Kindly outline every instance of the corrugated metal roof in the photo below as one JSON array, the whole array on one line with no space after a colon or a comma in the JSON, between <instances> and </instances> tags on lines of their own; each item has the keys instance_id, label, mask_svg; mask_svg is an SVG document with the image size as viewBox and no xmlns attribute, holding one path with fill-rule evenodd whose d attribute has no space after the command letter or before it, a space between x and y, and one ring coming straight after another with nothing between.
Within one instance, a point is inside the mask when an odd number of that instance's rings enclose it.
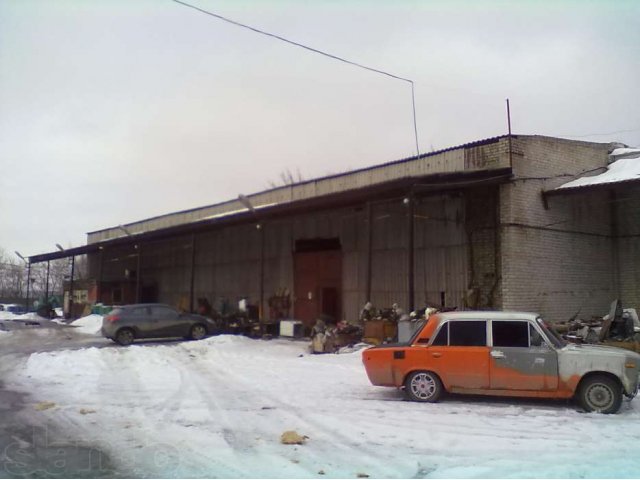
<instances>
[{"instance_id":1,"label":"corrugated metal roof","mask_svg":"<svg viewBox=\"0 0 640 480\"><path fill-rule=\"evenodd\" d=\"M507 166L498 162L490 166L467 165L463 153L471 148L500 142L505 136L497 136L460 145L367 167L299 182L258 192L247 196L255 208L293 202L363 188L401 178L422 177L432 174L436 174L495 169ZM233 212L240 213L248 210L237 198L220 203L161 215L123 225L134 234L199 221L205 218L225 216ZM124 232L119 226L88 232L88 242L92 243L122 236Z\"/></svg>"}]
</instances>

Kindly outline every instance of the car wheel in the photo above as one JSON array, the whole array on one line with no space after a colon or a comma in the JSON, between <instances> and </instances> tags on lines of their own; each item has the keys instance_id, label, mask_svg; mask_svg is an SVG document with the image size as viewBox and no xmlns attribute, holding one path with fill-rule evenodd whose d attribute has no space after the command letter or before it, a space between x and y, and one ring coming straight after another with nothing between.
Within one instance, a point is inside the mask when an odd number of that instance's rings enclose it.
<instances>
[{"instance_id":1,"label":"car wheel","mask_svg":"<svg viewBox=\"0 0 640 480\"><path fill-rule=\"evenodd\" d=\"M620 409L622 401L622 387L617 381L609 377L601 375L596 375L586 379L581 383L578 394L578 399L582 407L587 411L608 414L616 413Z\"/></svg>"},{"instance_id":2,"label":"car wheel","mask_svg":"<svg viewBox=\"0 0 640 480\"><path fill-rule=\"evenodd\" d=\"M200 324L196 324L191 327L190 334L190 338L193 340L199 340L205 337L207 333L207 331L205 326Z\"/></svg>"},{"instance_id":3,"label":"car wheel","mask_svg":"<svg viewBox=\"0 0 640 480\"><path fill-rule=\"evenodd\" d=\"M132 344L135 339L134 333L131 329L127 328L123 328L118 331L116 335L115 340L119 345L126 346Z\"/></svg>"},{"instance_id":4,"label":"car wheel","mask_svg":"<svg viewBox=\"0 0 640 480\"><path fill-rule=\"evenodd\" d=\"M410 373L405 382L405 391L408 398L413 401L426 402L437 402L441 395L443 390L442 383L438 376L432 372L424 371Z\"/></svg>"}]
</instances>

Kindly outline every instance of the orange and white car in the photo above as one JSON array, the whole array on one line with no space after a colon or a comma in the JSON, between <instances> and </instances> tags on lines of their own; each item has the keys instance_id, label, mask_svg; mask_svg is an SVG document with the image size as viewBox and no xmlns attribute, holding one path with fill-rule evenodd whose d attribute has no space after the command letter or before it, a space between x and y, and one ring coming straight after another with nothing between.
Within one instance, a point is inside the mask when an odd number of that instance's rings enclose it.
<instances>
[{"instance_id":1,"label":"orange and white car","mask_svg":"<svg viewBox=\"0 0 640 480\"><path fill-rule=\"evenodd\" d=\"M606 346L568 344L535 313L478 311L435 313L419 326L409 342L376 346L363 351L363 363L372 385L403 387L409 399L424 402L436 402L444 392L518 397L576 398L585 410L612 414L619 410L624 396L632 398L637 394L640 369L640 355L632 351Z\"/></svg>"}]
</instances>

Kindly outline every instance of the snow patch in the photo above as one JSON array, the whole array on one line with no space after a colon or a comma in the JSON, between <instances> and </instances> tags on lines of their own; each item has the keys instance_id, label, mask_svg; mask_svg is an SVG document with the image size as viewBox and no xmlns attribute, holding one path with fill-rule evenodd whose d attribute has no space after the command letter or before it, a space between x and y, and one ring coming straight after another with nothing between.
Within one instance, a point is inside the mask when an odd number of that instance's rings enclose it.
<instances>
[{"instance_id":1,"label":"snow patch","mask_svg":"<svg viewBox=\"0 0 640 480\"><path fill-rule=\"evenodd\" d=\"M619 158L612 163L607 167L607 171L597 175L575 179L556 188L558 190L596 185L629 181L636 180L640 180L640 149L617 149L611 154L611 158ZM613 155L618 152L617 156Z\"/></svg>"},{"instance_id":2,"label":"snow patch","mask_svg":"<svg viewBox=\"0 0 640 480\"><path fill-rule=\"evenodd\" d=\"M102 327L103 317L102 315L93 314L76 320L69 325L77 327L76 331L86 334L95 335L100 333Z\"/></svg>"},{"instance_id":3,"label":"snow patch","mask_svg":"<svg viewBox=\"0 0 640 480\"><path fill-rule=\"evenodd\" d=\"M21 314L17 315L10 312L2 311L0 313L0 320L29 320L40 321L44 319L41 317L35 313L31 313Z\"/></svg>"},{"instance_id":4,"label":"snow patch","mask_svg":"<svg viewBox=\"0 0 640 480\"><path fill-rule=\"evenodd\" d=\"M403 401L403 395L393 388L371 387L362 364L362 353L308 355L308 342L285 339L253 340L245 337L224 335L191 342L140 343L127 347L90 348L32 354L25 365L7 373L7 387L29 392L34 403L49 402L57 407L33 413L64 429L71 438L82 438L117 459L122 470L134 473L133 477L192 478L317 478L320 471L328 478L357 478L360 474L375 478L608 478L637 477L640 467L636 444L623 438L640 438L640 400L626 401L618 415L581 414L567 402L447 396L438 404L423 404ZM299 446L282 445L280 436L288 430L309 438Z\"/></svg>"},{"instance_id":5,"label":"snow patch","mask_svg":"<svg viewBox=\"0 0 640 480\"><path fill-rule=\"evenodd\" d=\"M613 162L614 161L623 158L635 158L640 157L640 148L617 148L610 153L609 156Z\"/></svg>"}]
</instances>

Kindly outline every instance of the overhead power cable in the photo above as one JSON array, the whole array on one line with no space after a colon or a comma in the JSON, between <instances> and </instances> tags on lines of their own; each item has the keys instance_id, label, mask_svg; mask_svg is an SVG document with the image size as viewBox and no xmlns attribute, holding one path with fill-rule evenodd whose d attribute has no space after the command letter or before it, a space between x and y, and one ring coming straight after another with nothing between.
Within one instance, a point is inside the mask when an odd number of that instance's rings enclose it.
<instances>
[{"instance_id":1,"label":"overhead power cable","mask_svg":"<svg viewBox=\"0 0 640 480\"><path fill-rule=\"evenodd\" d=\"M414 132L417 156L420 154L418 141L415 100L415 93L414 82L410 79L406 78L378 69L361 64L344 58L294 41L286 38L239 22L180 0L171 0L174 2L231 24L240 27L250 30L256 33L264 35L324 56L356 67L409 83L411 87Z\"/></svg>"},{"instance_id":2,"label":"overhead power cable","mask_svg":"<svg viewBox=\"0 0 640 480\"><path fill-rule=\"evenodd\" d=\"M626 130L622 130L604 133L596 133L577 135L560 135L565 137L580 138L584 138L594 136L604 136L622 133L630 133L640 131L640 129L630 129Z\"/></svg>"}]
</instances>

